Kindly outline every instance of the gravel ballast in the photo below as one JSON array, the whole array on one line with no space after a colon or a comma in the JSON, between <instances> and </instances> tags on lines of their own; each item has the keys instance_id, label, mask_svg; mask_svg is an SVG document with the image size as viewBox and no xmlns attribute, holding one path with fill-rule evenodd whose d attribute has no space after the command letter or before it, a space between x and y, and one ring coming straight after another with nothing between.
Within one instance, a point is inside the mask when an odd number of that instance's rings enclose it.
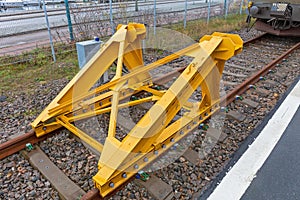
<instances>
[{"instance_id":1,"label":"gravel ballast","mask_svg":"<svg viewBox=\"0 0 300 200\"><path fill-rule=\"evenodd\" d=\"M278 82L279 84L272 87L268 86L262 82L257 82L258 86L270 90L270 94L266 97L262 97L253 90L248 90L243 96L260 103L259 107L255 108L246 107L239 103L231 103L228 107L230 110L237 111L247 116L244 122L240 123L232 119L225 119L221 117L224 123L222 131L227 135L226 139L222 142L216 142L211 138L207 138L205 131L196 130L192 133L195 138L191 144L190 148L202 155L202 161L196 166L189 162L184 157L180 157L174 162L167 166L151 173L172 186L175 199L189 199L199 196L202 191L209 186L210 183L223 168L244 140L274 106L291 83L299 74L299 49L288 58L274 69L274 72L268 74L265 78ZM51 101L68 82L65 78L45 83L40 83L34 90L29 93L22 91L11 91L4 94L0 97L1 118L0 123L0 143L7 141L11 135L26 133L31 128L29 124ZM81 143L76 140L68 130L63 130L39 144L40 147L49 157L69 178L75 182L85 191L90 190L93 186L92 178L97 172L98 157ZM44 179L39 172L31 167L28 161L19 154L15 154L0 161L0 197L4 199L59 199L57 192L53 189L48 181ZM111 199L153 199L144 187L142 188L133 183L129 183ZM247 40L262 33L253 29L248 33L243 30L234 33L240 34L243 39ZM276 76L276 72L286 72L284 78ZM257 60L257 57L248 57L254 62ZM213 123L212 127L218 127L217 123ZM158 73L166 73L162 71Z\"/></svg>"}]
</instances>

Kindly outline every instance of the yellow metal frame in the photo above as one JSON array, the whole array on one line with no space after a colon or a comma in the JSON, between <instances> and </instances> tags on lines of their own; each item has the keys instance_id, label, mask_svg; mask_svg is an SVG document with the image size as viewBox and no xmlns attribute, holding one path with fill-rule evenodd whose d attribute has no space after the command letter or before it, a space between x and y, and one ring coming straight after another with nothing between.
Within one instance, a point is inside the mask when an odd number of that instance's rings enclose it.
<instances>
[{"instance_id":1,"label":"yellow metal frame","mask_svg":"<svg viewBox=\"0 0 300 200\"><path fill-rule=\"evenodd\" d=\"M98 165L99 171L93 178L95 184L103 198L164 152L219 109L219 86L225 61L241 51L243 42L238 35L215 33L210 36L204 36L199 42L148 65L144 66L141 48L141 42L145 36L146 30L143 24L130 24L126 25L119 25L117 31L101 49L60 93L39 116L32 124L38 137L62 127L66 128L101 153ZM194 58L184 71L166 91L161 91L151 88L152 84L151 77L148 72L182 56L189 56ZM150 101L156 102L135 126L128 133L122 141L115 139L117 117L119 109L141 104ZM110 119L108 133L104 145L101 144L86 133L77 128L72 122L104 113L110 113ZM112 64L117 59L116 75L111 81L96 88L91 89L97 81ZM152 92L152 96L129 102L123 103L120 101L142 91ZM202 95L202 101L192 103L187 101L198 87L201 87ZM174 122L170 122L182 108L190 110ZM129 70L128 74L122 75L123 64Z\"/></svg>"}]
</instances>

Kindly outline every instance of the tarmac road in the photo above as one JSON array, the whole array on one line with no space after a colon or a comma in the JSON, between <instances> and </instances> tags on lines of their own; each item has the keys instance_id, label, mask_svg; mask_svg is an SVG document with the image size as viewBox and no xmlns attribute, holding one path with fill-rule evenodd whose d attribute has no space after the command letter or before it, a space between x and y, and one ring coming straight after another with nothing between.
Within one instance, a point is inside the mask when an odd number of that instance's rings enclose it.
<instances>
[{"instance_id":1,"label":"tarmac road","mask_svg":"<svg viewBox=\"0 0 300 200\"><path fill-rule=\"evenodd\" d=\"M35 14L36 18L28 18L27 20L25 15L18 15L10 16L13 21L7 21L8 17L5 18L0 15L0 55L6 54L10 54L15 51L18 51L17 46L22 49L34 44L46 44L49 39L46 25L44 16ZM56 13L51 11L51 14L48 19L49 19L50 27L61 26L67 25L67 19L66 15L61 12L63 11L57 11L57 15L52 15ZM174 3L162 4L157 4L157 12L166 11L184 10L184 1L180 0L174 0ZM205 0L193 0L195 1L188 0L188 8L198 7L204 5ZM153 9L153 6L147 5L143 7L140 1L139 10L148 9ZM134 13L134 7L129 7L127 11L129 13ZM29 31L31 32L20 35L20 33ZM52 34L55 35L56 33L52 28ZM65 29L67 33L67 26L61 29ZM43 29L42 31L38 31L38 29ZM150 2L149 0L146 2Z\"/></svg>"}]
</instances>

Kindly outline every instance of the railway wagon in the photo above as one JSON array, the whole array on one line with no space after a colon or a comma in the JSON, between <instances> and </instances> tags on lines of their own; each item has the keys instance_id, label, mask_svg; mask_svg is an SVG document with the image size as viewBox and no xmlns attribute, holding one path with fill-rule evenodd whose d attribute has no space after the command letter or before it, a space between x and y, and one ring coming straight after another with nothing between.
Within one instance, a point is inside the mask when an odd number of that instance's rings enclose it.
<instances>
[{"instance_id":1,"label":"railway wagon","mask_svg":"<svg viewBox=\"0 0 300 200\"><path fill-rule=\"evenodd\" d=\"M255 28L272 34L283 36L300 36L300 0L254 0L249 2L248 7L249 13L249 17L256 18Z\"/></svg>"}]
</instances>

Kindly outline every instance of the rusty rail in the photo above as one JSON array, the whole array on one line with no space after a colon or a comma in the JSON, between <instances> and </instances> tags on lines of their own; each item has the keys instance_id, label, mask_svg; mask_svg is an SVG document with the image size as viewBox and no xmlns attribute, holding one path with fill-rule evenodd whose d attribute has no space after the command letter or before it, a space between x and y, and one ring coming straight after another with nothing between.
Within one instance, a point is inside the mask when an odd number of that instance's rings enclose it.
<instances>
[{"instance_id":1,"label":"rusty rail","mask_svg":"<svg viewBox=\"0 0 300 200\"><path fill-rule=\"evenodd\" d=\"M300 42L285 52L280 56L264 67L259 71L239 85L223 98L221 99L221 103L227 102L225 103L227 104L233 101L237 95L244 93L249 87L249 85L256 83L260 78L261 77L268 73L270 69L274 68L276 64L277 64L285 58L294 51L299 48L300 48Z\"/></svg>"},{"instance_id":2,"label":"rusty rail","mask_svg":"<svg viewBox=\"0 0 300 200\"><path fill-rule=\"evenodd\" d=\"M153 83L159 85L161 85L167 83L167 82L172 80L174 77L178 77L178 75L184 71L186 67L181 67L173 71L168 73L162 77L157 78L153 80ZM244 42L244 46L254 42L259 39L260 39L264 36L268 34L267 33L263 33L263 34L257 36L251 39Z\"/></svg>"},{"instance_id":3,"label":"rusty rail","mask_svg":"<svg viewBox=\"0 0 300 200\"><path fill-rule=\"evenodd\" d=\"M181 67L179 68L166 74L162 77L157 78L153 80L153 83L159 85L165 84L166 83L170 81L175 77L179 77L177 76L184 71L186 67ZM99 190L95 188L94 188L91 190L85 195L80 199L83 200L105 200L112 196L115 193L108 195L108 196L104 198L100 196ZM266 35L267 35L267 33L263 33L265 34L262 34L244 42L244 45L247 45L254 42L259 39L260 39ZM227 105L232 101L225 101L226 105ZM119 190L123 187L121 186L116 190ZM237 87L241 87L241 84L240 86ZM222 103L222 100L221 101ZM223 101L224 103L224 100Z\"/></svg>"},{"instance_id":4,"label":"rusty rail","mask_svg":"<svg viewBox=\"0 0 300 200\"><path fill-rule=\"evenodd\" d=\"M251 77L239 85L233 90L223 98L221 99L221 103L225 103L227 105L235 99L235 96L241 94L247 90L249 85L253 84L258 81L260 77L266 74L272 68L278 63L285 58L296 49L300 48L300 43L298 43L292 47L292 48L285 52L278 58L267 65L262 69L256 73ZM37 138L33 130L29 132L19 136L4 143L0 144L0 160L19 151L25 148L27 143L35 144L36 143L44 140L53 134L48 134L45 136ZM175 77L185 69L185 67L181 67L159 78L153 80L154 83L159 85L167 82L171 80ZM93 199L97 200L104 199L108 199L109 197L104 198L100 197L99 191L95 188L91 190L86 194L82 198L82 200L86 200ZM261 38L267 34L263 34L252 39L245 42L244 45L249 44ZM121 186L119 190L123 187Z\"/></svg>"},{"instance_id":5,"label":"rusty rail","mask_svg":"<svg viewBox=\"0 0 300 200\"><path fill-rule=\"evenodd\" d=\"M244 46L252 43L259 39L260 39L265 36L269 34L268 33L264 33L260 35L259 35L244 42Z\"/></svg>"},{"instance_id":6,"label":"rusty rail","mask_svg":"<svg viewBox=\"0 0 300 200\"><path fill-rule=\"evenodd\" d=\"M221 99L221 104L225 104L226 106L230 103L235 100L236 95L242 94L244 92L249 89L249 85L256 83L259 79L260 77L268 73L268 71L294 51L299 48L300 48L300 42L285 52L275 60L274 60L259 71L239 85L233 90L228 93L225 97ZM185 67L182 67L167 74L166 75L159 79L155 79L153 82L157 84L162 84L167 82L171 80L185 69ZM101 197L99 192L95 187L94 189L88 192L82 199L83 200L90 200L94 199L99 200L97 199L102 200L107 199ZM244 45L250 44L251 43L257 40L266 35L267 34L263 34L259 36L245 42ZM110 198L113 195L109 195Z\"/></svg>"},{"instance_id":7,"label":"rusty rail","mask_svg":"<svg viewBox=\"0 0 300 200\"><path fill-rule=\"evenodd\" d=\"M0 160L5 158L25 148L27 143L35 144L37 142L45 140L45 139L50 136L45 136L38 138L36 136L34 131L32 130L27 133L21 135L4 143L0 144Z\"/></svg>"}]
</instances>

